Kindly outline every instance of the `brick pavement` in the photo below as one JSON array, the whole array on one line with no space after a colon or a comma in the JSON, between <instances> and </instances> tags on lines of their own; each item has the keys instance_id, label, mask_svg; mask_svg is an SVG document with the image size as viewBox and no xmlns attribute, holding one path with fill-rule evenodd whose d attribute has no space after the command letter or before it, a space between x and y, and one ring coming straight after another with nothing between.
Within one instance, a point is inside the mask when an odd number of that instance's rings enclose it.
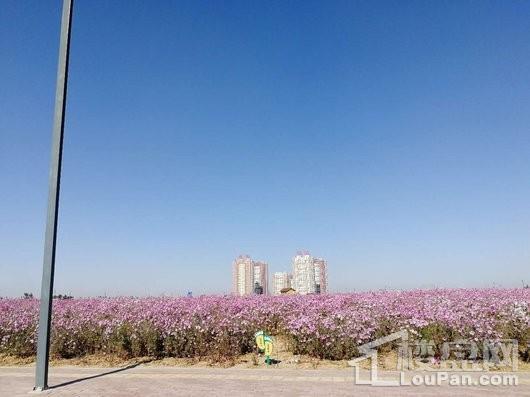
<instances>
[{"instance_id":1,"label":"brick pavement","mask_svg":"<svg viewBox=\"0 0 530 397\"><path fill-rule=\"evenodd\" d=\"M50 381L51 389L40 393L30 393L33 385L34 368L28 367L0 367L0 396L12 397L37 395L48 396L101 396L110 397L125 396L129 397L140 396L228 396L232 397L253 395L268 396L419 396L453 397L458 396L530 396L530 372L519 373L519 386L480 386L476 387L430 386L379 387L354 385L352 371L347 369L342 370L261 369L238 369L154 367L138 366L133 368L125 369L70 367L50 368Z\"/></svg>"}]
</instances>

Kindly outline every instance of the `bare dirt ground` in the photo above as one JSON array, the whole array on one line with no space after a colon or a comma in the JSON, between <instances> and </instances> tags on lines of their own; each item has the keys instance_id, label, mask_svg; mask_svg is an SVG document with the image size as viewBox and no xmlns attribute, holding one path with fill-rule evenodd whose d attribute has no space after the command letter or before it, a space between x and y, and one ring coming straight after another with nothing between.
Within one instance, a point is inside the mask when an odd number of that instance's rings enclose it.
<instances>
[{"instance_id":1,"label":"bare dirt ground","mask_svg":"<svg viewBox=\"0 0 530 397\"><path fill-rule=\"evenodd\" d=\"M281 369L324 369L347 370L351 368L347 360L325 360L303 355L295 355L289 352L279 352L273 355L274 363L269 366L265 363L265 358L262 354L251 353L221 362L216 361L212 358L164 358L140 357L127 359L114 355L89 355L77 358L63 359L52 358L51 367L95 367L104 368L123 367L141 364L146 367L170 367L193 368L223 368L254 369L270 367ZM32 367L35 362L35 357L28 357L24 358L0 355L0 367ZM394 351L379 355L378 367L383 370L395 370L397 366L397 355ZM530 363L519 360L518 370L524 372L530 372ZM365 369L369 369L370 365L367 361L360 366ZM493 369L500 371L504 368Z\"/></svg>"}]
</instances>

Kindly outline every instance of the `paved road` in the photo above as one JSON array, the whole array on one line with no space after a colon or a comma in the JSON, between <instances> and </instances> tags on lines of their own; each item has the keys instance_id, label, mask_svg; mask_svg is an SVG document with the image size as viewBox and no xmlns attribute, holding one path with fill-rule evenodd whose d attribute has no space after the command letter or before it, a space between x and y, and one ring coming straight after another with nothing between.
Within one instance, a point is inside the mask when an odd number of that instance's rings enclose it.
<instances>
[{"instance_id":1,"label":"paved road","mask_svg":"<svg viewBox=\"0 0 530 397\"><path fill-rule=\"evenodd\" d=\"M270 396L433 396L530 396L530 372L518 374L518 386L420 386L378 387L359 385L354 385L352 370L328 370L248 369L180 368L170 367L154 367L139 366L132 368L123 369L67 367L50 368L50 384L53 388L41 393L29 394L33 385L34 368L28 367L0 367L0 396L12 397L37 395L50 396L103 396L107 397L126 396L228 396L232 397L253 395ZM383 377L394 375L386 372Z\"/></svg>"}]
</instances>

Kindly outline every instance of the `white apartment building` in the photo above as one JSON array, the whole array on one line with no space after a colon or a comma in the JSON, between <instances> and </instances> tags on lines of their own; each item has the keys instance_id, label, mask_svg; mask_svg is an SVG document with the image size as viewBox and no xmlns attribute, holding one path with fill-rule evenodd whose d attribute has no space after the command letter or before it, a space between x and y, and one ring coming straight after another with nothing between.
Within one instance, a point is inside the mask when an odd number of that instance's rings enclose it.
<instances>
[{"instance_id":1,"label":"white apartment building","mask_svg":"<svg viewBox=\"0 0 530 397\"><path fill-rule=\"evenodd\" d=\"M267 263L258 261L253 261L249 255L239 255L233 263L233 285L232 289L234 294L239 296L250 295L254 293L256 282L262 289L262 294L268 294L268 267Z\"/></svg>"},{"instance_id":2,"label":"white apartment building","mask_svg":"<svg viewBox=\"0 0 530 397\"><path fill-rule=\"evenodd\" d=\"M255 261L253 264L253 284L255 287L256 283L263 289L262 292L264 295L268 294L268 267L267 263L259 261Z\"/></svg>"},{"instance_id":3,"label":"white apartment building","mask_svg":"<svg viewBox=\"0 0 530 397\"><path fill-rule=\"evenodd\" d=\"M233 264L233 293L240 296L249 295L253 293L254 283L253 266L253 262L251 258L247 255L242 255L237 257Z\"/></svg>"},{"instance_id":4,"label":"white apartment building","mask_svg":"<svg viewBox=\"0 0 530 397\"><path fill-rule=\"evenodd\" d=\"M315 273L315 267L311 255L306 251L302 252L298 252L296 256L293 259L293 274L292 287L300 294L308 294L316 292Z\"/></svg>"},{"instance_id":5,"label":"white apartment building","mask_svg":"<svg viewBox=\"0 0 530 397\"><path fill-rule=\"evenodd\" d=\"M322 258L314 258L313 260L315 275L316 293L327 293L327 262Z\"/></svg>"},{"instance_id":6,"label":"white apartment building","mask_svg":"<svg viewBox=\"0 0 530 397\"><path fill-rule=\"evenodd\" d=\"M276 295L280 295L283 288L287 288L291 287L291 279L290 275L286 272L275 272L273 275L273 294Z\"/></svg>"}]
</instances>

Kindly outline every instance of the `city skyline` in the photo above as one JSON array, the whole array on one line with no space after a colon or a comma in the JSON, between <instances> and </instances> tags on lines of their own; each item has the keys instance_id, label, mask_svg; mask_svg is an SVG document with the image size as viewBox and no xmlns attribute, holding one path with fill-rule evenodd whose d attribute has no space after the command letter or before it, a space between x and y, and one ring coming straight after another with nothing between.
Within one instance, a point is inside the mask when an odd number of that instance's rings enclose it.
<instances>
[{"instance_id":1,"label":"city skyline","mask_svg":"<svg viewBox=\"0 0 530 397\"><path fill-rule=\"evenodd\" d=\"M268 267L268 263L257 260L253 260L249 254L240 255L232 262L232 288L231 293L240 296L260 294L269 295L267 294L277 295L282 294L284 290L290 289L295 293L303 295L310 294L324 294L328 292L328 285L327 262L324 258L314 257L307 251L298 251L292 259L290 272L285 271L277 272L273 272L272 277L269 279ZM271 279L272 286L268 284Z\"/></svg>"},{"instance_id":2,"label":"city skyline","mask_svg":"<svg viewBox=\"0 0 530 397\"><path fill-rule=\"evenodd\" d=\"M528 2L487 2L478 7L472 2L417 2L408 7L399 2L239 2L234 7L224 2L158 2L147 8L143 2L106 2L103 8L82 0L76 4L73 27L59 216L55 290L77 296L186 294L221 294L232 289L226 268L239 253L247 252L268 262L270 272L287 270L294 248L309 247L334 266L328 280L333 291L446 287L518 287L530 281L528 244L530 188L528 181L530 106ZM0 202L0 296L15 296L40 290L54 92L56 80L60 11L59 1L33 2L5 0L0 15L1 61L0 183L3 187Z\"/></svg>"}]
</instances>

